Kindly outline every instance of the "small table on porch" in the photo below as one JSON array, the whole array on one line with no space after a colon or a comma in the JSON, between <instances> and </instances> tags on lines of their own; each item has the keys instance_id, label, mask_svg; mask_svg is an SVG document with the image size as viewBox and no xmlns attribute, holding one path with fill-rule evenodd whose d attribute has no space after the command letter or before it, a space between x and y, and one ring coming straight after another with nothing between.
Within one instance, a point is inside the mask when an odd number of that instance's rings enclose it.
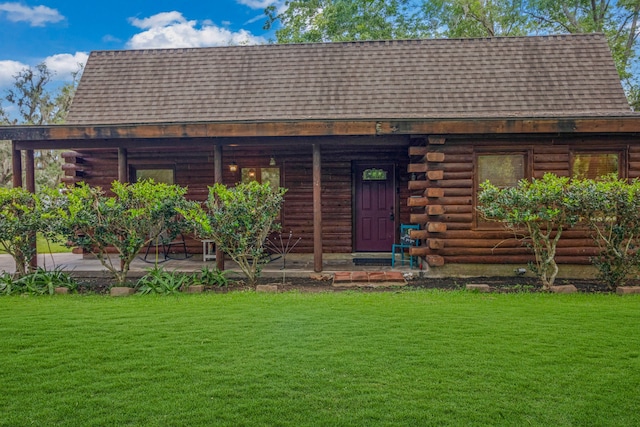
<instances>
[{"instance_id":1,"label":"small table on porch","mask_svg":"<svg viewBox=\"0 0 640 427\"><path fill-rule=\"evenodd\" d=\"M216 255L215 242L212 240L202 240L203 248L203 261L214 260L216 259Z\"/></svg>"}]
</instances>

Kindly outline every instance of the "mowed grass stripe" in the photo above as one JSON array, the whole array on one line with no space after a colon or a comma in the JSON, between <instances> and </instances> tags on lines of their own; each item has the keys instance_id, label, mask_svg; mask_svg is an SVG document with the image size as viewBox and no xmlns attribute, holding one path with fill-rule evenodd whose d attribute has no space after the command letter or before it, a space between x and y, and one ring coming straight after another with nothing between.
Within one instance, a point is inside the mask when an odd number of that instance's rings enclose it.
<instances>
[{"instance_id":1,"label":"mowed grass stripe","mask_svg":"<svg viewBox=\"0 0 640 427\"><path fill-rule=\"evenodd\" d=\"M186 425L640 425L638 391L640 387L640 298L610 295L484 294L432 291L410 291L394 293L258 294L253 292L116 299L98 296L19 297L0 298L0 425Z\"/></svg>"}]
</instances>

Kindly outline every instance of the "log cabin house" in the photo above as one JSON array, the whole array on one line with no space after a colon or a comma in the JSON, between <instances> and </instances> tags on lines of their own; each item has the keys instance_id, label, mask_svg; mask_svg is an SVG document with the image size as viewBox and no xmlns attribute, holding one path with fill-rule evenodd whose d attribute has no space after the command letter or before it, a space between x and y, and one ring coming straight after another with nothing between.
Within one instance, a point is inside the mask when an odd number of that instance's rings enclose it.
<instances>
[{"instance_id":1,"label":"log cabin house","mask_svg":"<svg viewBox=\"0 0 640 427\"><path fill-rule=\"evenodd\" d=\"M503 186L550 172L566 176L593 176L614 171L627 178L640 177L640 117L630 110L604 36L600 34L437 40L410 40L92 52L65 125L0 128L0 138L14 141L14 185L22 185L21 171L25 163L27 187L33 190L33 149L66 149L65 182L84 181L107 189L112 181L150 177L188 187L191 199L204 200L212 183L232 184L246 180L266 181L288 188L280 220L284 229L302 238L296 251L314 254L314 270L322 271L322 253L390 252L393 243L399 241L399 224L419 224L412 235L422 243L411 250L433 269L451 263L521 263L531 259L529 252L498 224L481 221L475 210L478 185L486 179ZM595 251L589 238L580 232L567 231L557 253L560 263L585 264ZM194 239L190 249L196 253L201 246Z\"/></svg>"}]
</instances>

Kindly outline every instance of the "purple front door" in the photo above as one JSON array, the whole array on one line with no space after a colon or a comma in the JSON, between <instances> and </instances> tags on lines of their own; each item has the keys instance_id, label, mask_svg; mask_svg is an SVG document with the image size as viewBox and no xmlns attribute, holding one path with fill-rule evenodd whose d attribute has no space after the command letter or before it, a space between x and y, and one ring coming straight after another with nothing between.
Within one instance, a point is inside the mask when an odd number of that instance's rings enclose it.
<instances>
[{"instance_id":1,"label":"purple front door","mask_svg":"<svg viewBox=\"0 0 640 427\"><path fill-rule=\"evenodd\" d=\"M395 239L395 181L393 164L358 164L355 169L355 252L390 252Z\"/></svg>"}]
</instances>

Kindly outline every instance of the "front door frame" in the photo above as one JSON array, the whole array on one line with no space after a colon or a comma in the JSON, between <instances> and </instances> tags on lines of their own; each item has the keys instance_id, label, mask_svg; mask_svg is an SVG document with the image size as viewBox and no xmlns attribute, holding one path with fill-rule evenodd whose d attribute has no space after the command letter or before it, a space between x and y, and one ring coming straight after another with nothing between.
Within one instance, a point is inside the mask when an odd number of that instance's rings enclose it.
<instances>
[{"instance_id":1,"label":"front door frame","mask_svg":"<svg viewBox=\"0 0 640 427\"><path fill-rule=\"evenodd\" d=\"M359 169L372 168L389 167L391 174L391 185L393 197L393 210L394 218L393 223L392 244L396 242L399 219L399 208L397 166L396 162L390 161L386 162L380 161L352 161L352 168L352 232L353 252L381 252L377 251L358 250L357 245L357 241L358 233L357 229L358 223L357 196L358 186L358 179L357 174ZM391 252L391 244L388 251Z\"/></svg>"}]
</instances>

